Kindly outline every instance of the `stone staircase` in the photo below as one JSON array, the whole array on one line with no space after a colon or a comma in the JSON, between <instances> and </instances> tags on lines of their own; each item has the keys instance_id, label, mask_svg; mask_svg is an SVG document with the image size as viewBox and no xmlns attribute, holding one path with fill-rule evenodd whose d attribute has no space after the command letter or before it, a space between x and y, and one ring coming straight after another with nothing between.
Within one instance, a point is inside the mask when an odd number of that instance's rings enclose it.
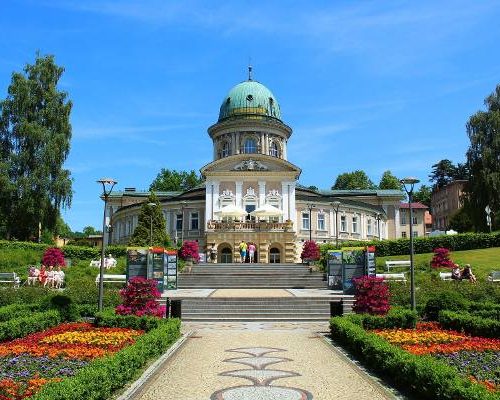
<instances>
[{"instance_id":1,"label":"stone staircase","mask_svg":"<svg viewBox=\"0 0 500 400\"><path fill-rule=\"evenodd\" d=\"M299 264L242 264L233 263L229 264L202 264L193 266L191 273L186 272L179 274L178 281L178 289L209 288L219 289L224 288L326 288L327 286L324 280L324 274L320 272L310 272L309 267Z\"/></svg>"}]
</instances>

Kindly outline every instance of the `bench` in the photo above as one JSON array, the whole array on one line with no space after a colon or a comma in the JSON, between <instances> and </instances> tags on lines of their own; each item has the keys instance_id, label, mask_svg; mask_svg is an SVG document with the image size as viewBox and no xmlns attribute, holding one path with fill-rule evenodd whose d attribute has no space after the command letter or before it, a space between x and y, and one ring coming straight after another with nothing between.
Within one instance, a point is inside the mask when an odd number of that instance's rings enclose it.
<instances>
[{"instance_id":1,"label":"bench","mask_svg":"<svg viewBox=\"0 0 500 400\"><path fill-rule=\"evenodd\" d=\"M439 275L440 279L444 281L453 280L452 277L452 273L450 272L439 272Z\"/></svg>"},{"instance_id":2,"label":"bench","mask_svg":"<svg viewBox=\"0 0 500 400\"><path fill-rule=\"evenodd\" d=\"M14 288L18 288L20 284L20 279L16 273L14 272L2 272L4 273L0 273L0 283L5 283L12 284Z\"/></svg>"},{"instance_id":3,"label":"bench","mask_svg":"<svg viewBox=\"0 0 500 400\"><path fill-rule=\"evenodd\" d=\"M500 271L493 271L488 275L487 280L490 282L500 282Z\"/></svg>"},{"instance_id":4,"label":"bench","mask_svg":"<svg viewBox=\"0 0 500 400\"><path fill-rule=\"evenodd\" d=\"M408 260L389 260L385 261L385 264L387 271L390 271L390 268L393 267L410 267L410 261Z\"/></svg>"},{"instance_id":5,"label":"bench","mask_svg":"<svg viewBox=\"0 0 500 400\"><path fill-rule=\"evenodd\" d=\"M90 265L88 266L93 267L100 267L100 260L91 260Z\"/></svg>"},{"instance_id":6,"label":"bench","mask_svg":"<svg viewBox=\"0 0 500 400\"><path fill-rule=\"evenodd\" d=\"M382 274L376 274L376 275L377 278L381 278L388 281L398 281L406 283L406 278L404 273L386 273Z\"/></svg>"},{"instance_id":7,"label":"bench","mask_svg":"<svg viewBox=\"0 0 500 400\"><path fill-rule=\"evenodd\" d=\"M119 283L126 283L126 275L110 274L103 274L103 283L114 283L112 282ZM98 274L95 281L96 285L99 285L100 277L100 275Z\"/></svg>"}]
</instances>

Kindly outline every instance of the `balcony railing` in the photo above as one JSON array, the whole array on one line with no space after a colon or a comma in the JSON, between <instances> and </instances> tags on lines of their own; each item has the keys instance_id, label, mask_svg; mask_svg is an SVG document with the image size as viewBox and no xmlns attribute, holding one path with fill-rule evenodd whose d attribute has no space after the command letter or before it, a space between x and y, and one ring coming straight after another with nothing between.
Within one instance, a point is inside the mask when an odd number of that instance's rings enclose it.
<instances>
[{"instance_id":1,"label":"balcony railing","mask_svg":"<svg viewBox=\"0 0 500 400\"><path fill-rule=\"evenodd\" d=\"M207 222L207 231L252 231L291 231L293 227L292 221L283 222L251 221L238 222L236 221L227 222L219 221L212 220Z\"/></svg>"}]
</instances>

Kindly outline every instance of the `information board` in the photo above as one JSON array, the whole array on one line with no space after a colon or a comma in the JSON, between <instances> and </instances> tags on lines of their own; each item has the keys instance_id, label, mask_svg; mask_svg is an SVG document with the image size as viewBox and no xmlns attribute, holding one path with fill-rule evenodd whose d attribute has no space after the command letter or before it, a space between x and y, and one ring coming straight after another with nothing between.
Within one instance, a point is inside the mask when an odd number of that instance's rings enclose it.
<instances>
[{"instance_id":1,"label":"information board","mask_svg":"<svg viewBox=\"0 0 500 400\"><path fill-rule=\"evenodd\" d=\"M150 248L151 259L152 265L152 275L149 277L157 282L157 287L160 292L164 292L164 266L165 252L164 248Z\"/></svg>"},{"instance_id":2,"label":"information board","mask_svg":"<svg viewBox=\"0 0 500 400\"><path fill-rule=\"evenodd\" d=\"M343 290L344 294L355 294L355 289L353 279L361 277L365 274L365 268L364 264L343 264Z\"/></svg>"},{"instance_id":3,"label":"information board","mask_svg":"<svg viewBox=\"0 0 500 400\"><path fill-rule=\"evenodd\" d=\"M177 252L174 250L165 250L164 271L164 289L169 290L177 290Z\"/></svg>"},{"instance_id":4,"label":"information board","mask_svg":"<svg viewBox=\"0 0 500 400\"><path fill-rule=\"evenodd\" d=\"M328 288L335 290L342 290L342 251L329 251L328 254L327 264L328 270Z\"/></svg>"},{"instance_id":5,"label":"information board","mask_svg":"<svg viewBox=\"0 0 500 400\"><path fill-rule=\"evenodd\" d=\"M375 250L376 250L375 246L369 246L367 247L366 256L366 264L367 272L369 276L376 276L376 265Z\"/></svg>"},{"instance_id":6,"label":"information board","mask_svg":"<svg viewBox=\"0 0 500 400\"><path fill-rule=\"evenodd\" d=\"M148 248L127 248L127 264L126 277L127 281L132 278L137 277L148 278Z\"/></svg>"}]
</instances>

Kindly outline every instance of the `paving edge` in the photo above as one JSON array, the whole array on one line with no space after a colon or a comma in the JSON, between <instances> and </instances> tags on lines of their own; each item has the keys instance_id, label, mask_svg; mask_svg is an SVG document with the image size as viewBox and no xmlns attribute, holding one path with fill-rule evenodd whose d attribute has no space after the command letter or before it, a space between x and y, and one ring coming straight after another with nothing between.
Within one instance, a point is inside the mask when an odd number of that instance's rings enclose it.
<instances>
[{"instance_id":1,"label":"paving edge","mask_svg":"<svg viewBox=\"0 0 500 400\"><path fill-rule=\"evenodd\" d=\"M148 367L138 379L134 381L124 393L114 400L132 400L140 393L144 386L163 366L176 352L186 341L193 333L193 331L190 331L180 337L172 346L168 348L166 352L162 355Z\"/></svg>"},{"instance_id":2,"label":"paving edge","mask_svg":"<svg viewBox=\"0 0 500 400\"><path fill-rule=\"evenodd\" d=\"M366 380L376 389L391 400L404 400L407 399L394 388L386 386L381 379L370 373L358 360L354 359L341 347L335 344L332 340L321 333L316 333L321 336L323 342L342 359L352 366L356 373Z\"/></svg>"}]
</instances>

